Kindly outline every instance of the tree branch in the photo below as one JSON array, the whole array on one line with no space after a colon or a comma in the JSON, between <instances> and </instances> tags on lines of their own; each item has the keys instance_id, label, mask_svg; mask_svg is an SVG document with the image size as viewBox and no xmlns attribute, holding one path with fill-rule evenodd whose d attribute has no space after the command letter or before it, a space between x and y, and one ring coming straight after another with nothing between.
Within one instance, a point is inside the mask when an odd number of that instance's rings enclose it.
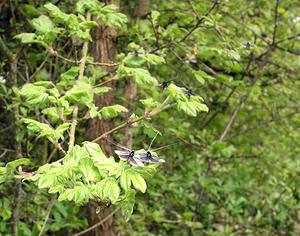
<instances>
[{"instance_id":1,"label":"tree branch","mask_svg":"<svg viewBox=\"0 0 300 236\"><path fill-rule=\"evenodd\" d=\"M47 213L41 229L38 235L38 236L42 236L45 230L47 223L48 220L52 209L56 201L56 199L57 198L53 197L47 209Z\"/></svg>"},{"instance_id":2,"label":"tree branch","mask_svg":"<svg viewBox=\"0 0 300 236\"><path fill-rule=\"evenodd\" d=\"M11 63L15 61L15 56L6 45L1 36L0 37L0 51L9 61Z\"/></svg>"},{"instance_id":3,"label":"tree branch","mask_svg":"<svg viewBox=\"0 0 300 236\"><path fill-rule=\"evenodd\" d=\"M73 111L73 117L71 126L70 130L69 141L69 145L68 150L72 150L70 149L73 148L75 141L75 134L77 122L78 114L78 107L79 106L75 105Z\"/></svg>"},{"instance_id":4,"label":"tree branch","mask_svg":"<svg viewBox=\"0 0 300 236\"><path fill-rule=\"evenodd\" d=\"M99 222L88 228L74 235L75 236L79 236L84 234L96 228L105 222L112 217L115 213L121 209L122 208L118 208L116 209L112 212Z\"/></svg>"}]
</instances>

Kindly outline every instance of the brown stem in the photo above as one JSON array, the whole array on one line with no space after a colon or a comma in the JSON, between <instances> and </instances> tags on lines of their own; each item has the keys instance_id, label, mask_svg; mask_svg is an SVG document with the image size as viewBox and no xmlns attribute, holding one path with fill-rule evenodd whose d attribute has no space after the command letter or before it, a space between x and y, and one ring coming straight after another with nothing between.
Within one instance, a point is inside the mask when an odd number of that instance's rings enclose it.
<instances>
[{"instance_id":1,"label":"brown stem","mask_svg":"<svg viewBox=\"0 0 300 236\"><path fill-rule=\"evenodd\" d=\"M116 212L120 210L120 208L115 209L113 212L112 212L99 222L84 230L74 235L75 236L79 236L84 234L96 228L105 222L113 216Z\"/></svg>"},{"instance_id":2,"label":"brown stem","mask_svg":"<svg viewBox=\"0 0 300 236\"><path fill-rule=\"evenodd\" d=\"M82 63L81 59L80 61L73 60L65 57L61 55L55 50L53 48L49 48L49 54L58 58L69 63L76 64L80 64ZM97 66L101 66L114 67L119 65L121 63L109 63L95 62L91 62L85 61L85 63Z\"/></svg>"},{"instance_id":3,"label":"brown stem","mask_svg":"<svg viewBox=\"0 0 300 236\"><path fill-rule=\"evenodd\" d=\"M57 198L53 197L47 209L47 213L41 229L38 235L38 236L42 236L44 233L47 223L48 220L52 209L56 201L56 199Z\"/></svg>"},{"instance_id":4,"label":"brown stem","mask_svg":"<svg viewBox=\"0 0 300 236\"><path fill-rule=\"evenodd\" d=\"M13 213L13 236L18 236L18 229L19 215L19 211L21 195L21 184L22 184L21 180L17 180L16 186L17 188L16 194L16 198Z\"/></svg>"},{"instance_id":5,"label":"brown stem","mask_svg":"<svg viewBox=\"0 0 300 236\"><path fill-rule=\"evenodd\" d=\"M75 141L75 134L77 122L78 112L78 107L76 104L74 107L73 114L73 118L70 130L69 141L69 145L68 150L72 150L70 149L73 148Z\"/></svg>"},{"instance_id":6,"label":"brown stem","mask_svg":"<svg viewBox=\"0 0 300 236\"><path fill-rule=\"evenodd\" d=\"M142 116L132 120L130 120L110 130L104 133L95 139L91 141L94 142L96 142L102 139L107 137L109 135L116 132L117 131L129 126L142 120L146 119L150 117L149 115L144 115Z\"/></svg>"}]
</instances>

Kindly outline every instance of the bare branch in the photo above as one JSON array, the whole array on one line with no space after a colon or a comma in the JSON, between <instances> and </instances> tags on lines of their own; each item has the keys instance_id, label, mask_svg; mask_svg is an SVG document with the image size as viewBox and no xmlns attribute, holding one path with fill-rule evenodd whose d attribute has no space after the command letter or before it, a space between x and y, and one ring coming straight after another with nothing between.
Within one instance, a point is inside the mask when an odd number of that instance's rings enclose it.
<instances>
[{"instance_id":1,"label":"bare branch","mask_svg":"<svg viewBox=\"0 0 300 236\"><path fill-rule=\"evenodd\" d=\"M56 201L56 199L57 198L53 197L47 209L47 213L41 229L38 235L38 236L42 236L45 230L47 223L48 220L52 209Z\"/></svg>"}]
</instances>

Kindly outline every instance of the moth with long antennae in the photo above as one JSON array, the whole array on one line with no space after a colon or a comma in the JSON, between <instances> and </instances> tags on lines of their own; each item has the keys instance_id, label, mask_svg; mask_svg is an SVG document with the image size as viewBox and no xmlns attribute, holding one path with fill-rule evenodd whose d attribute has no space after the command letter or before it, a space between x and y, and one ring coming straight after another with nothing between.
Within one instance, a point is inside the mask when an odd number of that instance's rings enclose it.
<instances>
[{"instance_id":1,"label":"moth with long antennae","mask_svg":"<svg viewBox=\"0 0 300 236\"><path fill-rule=\"evenodd\" d=\"M115 150L115 152L121 160L127 161L127 162L133 166L139 167L143 167L144 165L142 161L138 159L134 150L131 150L127 148L108 139L107 140L107 141L120 148L124 150Z\"/></svg>"},{"instance_id":2,"label":"moth with long antennae","mask_svg":"<svg viewBox=\"0 0 300 236\"><path fill-rule=\"evenodd\" d=\"M137 156L142 162L149 163L163 163L166 161L164 160L159 158L159 157L152 155L152 153L150 151L152 145L158 134L158 131L152 140L147 151L145 153L141 153L137 154Z\"/></svg>"},{"instance_id":3,"label":"moth with long antennae","mask_svg":"<svg viewBox=\"0 0 300 236\"><path fill-rule=\"evenodd\" d=\"M143 161L145 163L162 163L166 161L158 157L151 154L150 149L156 137L157 137L158 134L158 132L152 140L147 151L142 153L138 153L112 141L108 139L106 140L118 147L124 150L120 151L122 150L115 150L115 152L121 160L129 161L128 162L128 163L134 166L144 167ZM163 148L162 146L159 150ZM170 145L165 145L168 146Z\"/></svg>"}]
</instances>

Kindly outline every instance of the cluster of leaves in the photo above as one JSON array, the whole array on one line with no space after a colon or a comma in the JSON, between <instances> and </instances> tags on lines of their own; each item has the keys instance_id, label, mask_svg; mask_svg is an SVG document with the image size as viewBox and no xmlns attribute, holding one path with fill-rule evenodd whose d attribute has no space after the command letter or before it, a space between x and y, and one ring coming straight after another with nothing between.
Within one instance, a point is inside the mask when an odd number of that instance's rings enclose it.
<instances>
[{"instance_id":1,"label":"cluster of leaves","mask_svg":"<svg viewBox=\"0 0 300 236\"><path fill-rule=\"evenodd\" d=\"M116 162L113 157L107 158L103 153L99 145L91 142L84 142L82 146L77 145L72 148L63 159L62 163L56 162L44 165L40 167L35 175L25 179L36 181L40 189L47 188L50 194L59 193L58 201L62 201L66 200L74 202L81 205L86 204L88 201L93 200L102 204L120 204L128 218L131 215L133 210L135 193L134 188L144 193L147 187L144 177L149 178L155 169L154 165L143 168L135 168L123 161Z\"/></svg>"},{"instance_id":2,"label":"cluster of leaves","mask_svg":"<svg viewBox=\"0 0 300 236\"><path fill-rule=\"evenodd\" d=\"M24 175L25 179L36 182L39 189L48 189L48 194L58 194L58 201L70 201L80 205L86 204L92 200L100 205L119 204L127 218L131 216L135 202L135 189L145 193L147 186L145 179L150 177L155 172L155 166L149 166L142 168L134 168L124 161L116 162L113 157L106 158L99 145L91 142L83 142L82 146L77 145L68 150L62 161L44 164L29 176ZM14 92L17 96L20 113L23 123L27 124L27 133L38 138L43 137L49 140L58 150L63 150L61 144L66 138L66 133L70 131L72 120L76 122L78 114L84 114L83 119L93 118L106 119L111 119L128 110L119 104L98 108L94 103L94 95L103 95L112 89L96 83L98 77L106 78L106 74L90 65L85 69L89 77L80 75L80 66L74 66L62 74L56 82L45 80L27 83L19 90L14 87ZM64 13L56 6L50 3L46 4L44 8L51 18L45 15L33 19L31 23L36 33L23 33L16 36L24 43L40 43L52 53L52 47L60 35L90 41L91 37L88 30L98 25L93 21L85 20L83 15L87 12L91 13L99 23L104 22L107 26L120 27L126 23L126 17L120 13L116 13L116 8L111 5L104 5L92 0L88 1L78 1L76 7L77 15ZM149 67L162 65L166 62L163 57L147 52L136 44L132 43L128 45L129 53L119 55L120 62L117 72L117 79L130 77L143 89L156 93L160 90L157 79L150 74ZM146 109L152 109L155 114L168 107L177 104L177 109L195 117L199 111L208 111L200 96L190 97L182 91L173 83L156 101L151 98L141 100ZM37 110L43 115L43 119L36 120L35 116ZM7 167L3 167L3 182L7 175ZM165 101L161 104L162 97L166 97ZM17 165L27 164L22 162Z\"/></svg>"},{"instance_id":3,"label":"cluster of leaves","mask_svg":"<svg viewBox=\"0 0 300 236\"><path fill-rule=\"evenodd\" d=\"M21 209L21 214L26 215L19 224L20 234L29 235L38 233L46 211L49 192L58 195L61 202L56 203L50 215L56 223L47 223L47 229L59 234L67 228L83 227L86 223L77 219L86 216L78 207L91 200L96 201L100 205L119 204L126 216L130 216L135 202L134 212L129 222L124 222L123 217L116 217L116 231L130 235L299 235L299 215L300 193L297 184L299 177L299 120L297 104L299 97L299 61L297 56L299 47L299 6L297 0L279 1L199 1L151 1L151 9L143 19L129 19L135 7L135 1L120 1L122 13L118 13L115 6L102 4L98 1L86 0L71 6L69 0L55 5L49 3L39 9L45 14L33 19L28 13L33 4L23 4L15 7L16 12L25 13L35 32L16 35L23 43L39 43L55 56L58 52L65 63L70 62L76 65L80 44L92 40L86 30L102 25L124 29L119 31L116 81L115 87L117 104L106 107L97 107L93 102L95 95L105 96L111 88L100 85L109 77L101 71L92 67L93 61L89 58L85 76L78 81L79 67L61 66L64 62L47 59L43 69L22 87L28 69L28 63L35 69L42 65L45 56L38 47L23 47L27 55L24 60L20 54L20 89L7 92L10 87L0 82L4 95L0 95L1 100L13 101L9 112L19 105L22 122L27 124L28 131L22 126L18 137L28 158L10 162L9 157L0 166L1 194L12 188L12 178L24 175L21 169L30 171L38 169L36 175L30 177L39 187L35 193L32 182L24 181L25 195L34 194L35 198L44 200L31 202L29 208L34 210ZM53 144L63 143L67 138L75 106L79 108L78 119L83 120L92 117L102 119L121 118L120 113L128 111L122 104L124 83L131 78L138 86L138 98L129 105L134 114L128 119L134 119L148 110L152 120L141 121L138 129L132 129L134 146L145 146L146 137L152 138L158 131L163 131L162 137L158 136L155 143L163 144L177 143L159 154L167 161L154 178L148 179L155 171L155 165L144 168L133 168L125 162L105 157L97 144L85 142L72 148L61 162L45 164L50 152L44 146L44 139L30 138L43 136ZM4 224L12 220L14 193L9 193L0 200L0 215L4 223L0 225L0 232L12 234ZM76 130L78 138L83 139L86 127L80 123ZM44 208L39 218L35 220L35 208ZM28 32L25 26L15 25L19 32ZM124 136L121 131L113 137L117 140L123 140ZM85 16L88 11L93 15L92 21L86 20ZM165 81L171 82L164 90L159 85ZM187 94L184 88L190 88L197 96ZM8 45L17 52L18 43L12 43ZM71 39L76 51L65 44ZM36 221L33 226L24 222ZM210 113L199 113L209 109ZM56 154L58 160L62 155Z\"/></svg>"},{"instance_id":4,"label":"cluster of leaves","mask_svg":"<svg viewBox=\"0 0 300 236\"><path fill-rule=\"evenodd\" d=\"M92 13L98 19L100 19L102 24L114 27L122 27L127 21L127 16L117 12L115 5L105 5L94 0L90 0L88 1L78 1L76 5L76 12L69 14L62 11L56 6L51 3L44 5L45 12L48 13L51 19L47 15L42 15L36 18L31 21L32 26L35 30L35 33L21 33L15 37L19 39L24 43L37 43L42 45L46 48L51 47L55 40L62 36L71 37L75 40L81 39L85 41L92 41L91 35L86 31L98 25L97 21L85 20L85 14L87 11Z\"/></svg>"}]
</instances>

